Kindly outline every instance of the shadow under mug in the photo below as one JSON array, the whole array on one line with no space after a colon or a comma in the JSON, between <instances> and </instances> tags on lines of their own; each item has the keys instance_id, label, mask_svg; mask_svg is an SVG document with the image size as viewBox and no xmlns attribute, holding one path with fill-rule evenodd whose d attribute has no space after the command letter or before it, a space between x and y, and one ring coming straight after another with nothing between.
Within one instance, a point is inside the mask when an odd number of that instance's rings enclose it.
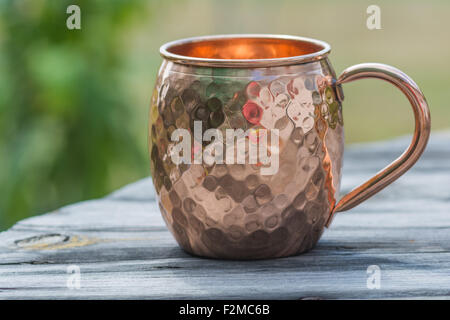
<instances>
[{"instance_id":1,"label":"shadow under mug","mask_svg":"<svg viewBox=\"0 0 450 320\"><path fill-rule=\"evenodd\" d=\"M169 229L183 249L195 255L231 259L259 259L280 257L298 254L312 249L336 212L348 210L372 196L402 175L417 161L426 146L430 132L430 115L425 97L412 79L398 69L384 64L366 63L349 67L337 78L328 58L330 47L326 42L301 37L268 35L227 35L191 38L167 43L159 49L164 59L158 75L151 103L149 133L149 141L152 175L162 215ZM403 92L411 104L415 119L415 129L411 144L401 156L373 177L338 200L344 147L342 104L344 97L341 84L364 78L376 78L390 82ZM267 152L278 161L276 171L265 175L262 170L268 166L266 162L251 161L249 153L252 143L261 139L262 132L266 136L271 135L270 143L266 141ZM243 161L235 160L238 144L223 143L218 137L206 139L203 133L212 128L225 136L229 130L242 130L244 143ZM218 149L233 154L227 161L220 161ZM189 149L179 149L179 144L183 140ZM174 161L173 155L178 152L182 161ZM191 134L183 139L177 136L181 132Z\"/></svg>"}]
</instances>

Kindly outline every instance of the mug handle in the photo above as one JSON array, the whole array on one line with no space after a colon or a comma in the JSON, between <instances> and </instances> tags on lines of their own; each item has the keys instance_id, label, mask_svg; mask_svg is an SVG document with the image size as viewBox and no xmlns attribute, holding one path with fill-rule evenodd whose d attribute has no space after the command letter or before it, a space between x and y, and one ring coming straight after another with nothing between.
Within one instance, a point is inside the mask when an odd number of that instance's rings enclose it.
<instances>
[{"instance_id":1,"label":"mug handle","mask_svg":"<svg viewBox=\"0 0 450 320\"><path fill-rule=\"evenodd\" d=\"M398 158L367 181L354 189L340 199L332 211L330 218L327 223L327 227L331 222L332 218L336 212L346 211L356 206L380 191L398 178L414 165L423 152L429 139L431 123L430 116L430 112L425 97L415 82L403 72L391 66L377 63L365 63L352 66L344 70L335 83L337 96L340 100L344 100L341 85L342 84L365 78L375 78L384 80L391 83L402 91L408 99L411 104L414 113L415 121L415 128L412 141L407 150Z\"/></svg>"}]
</instances>

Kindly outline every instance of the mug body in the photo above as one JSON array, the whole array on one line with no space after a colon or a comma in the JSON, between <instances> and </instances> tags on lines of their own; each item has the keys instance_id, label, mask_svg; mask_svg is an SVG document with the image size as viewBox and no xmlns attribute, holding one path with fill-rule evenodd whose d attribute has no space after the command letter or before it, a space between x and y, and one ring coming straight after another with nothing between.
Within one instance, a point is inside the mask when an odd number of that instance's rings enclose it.
<instances>
[{"instance_id":1,"label":"mug body","mask_svg":"<svg viewBox=\"0 0 450 320\"><path fill-rule=\"evenodd\" d=\"M164 59L158 75L151 103L149 133L149 141L152 175L162 216L169 229L181 247L189 253L208 257L234 259L257 259L281 257L298 254L310 250L318 241L329 219L338 195L344 145L342 106L334 86L335 74L326 54L318 54L324 47L303 38L279 38L263 37L235 38L223 37L203 38L166 45L162 50ZM174 161L174 152L179 152L181 139L174 139L179 132L191 134L182 138L188 147L180 153L184 161ZM250 159L252 145L265 142L255 149L264 151L266 159ZM238 135L227 141L227 133L244 132L243 144L238 144ZM204 134L213 128L220 134L208 139ZM297 54L299 61L289 61L291 54ZM211 148L218 145L222 148Z\"/></svg>"}]
</instances>

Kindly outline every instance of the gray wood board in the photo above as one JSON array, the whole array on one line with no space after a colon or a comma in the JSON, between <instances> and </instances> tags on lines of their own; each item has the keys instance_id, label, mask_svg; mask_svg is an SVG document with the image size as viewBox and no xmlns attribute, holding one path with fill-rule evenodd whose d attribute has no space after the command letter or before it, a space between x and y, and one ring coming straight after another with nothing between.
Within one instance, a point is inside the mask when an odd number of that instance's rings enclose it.
<instances>
[{"instance_id":1,"label":"gray wood board","mask_svg":"<svg viewBox=\"0 0 450 320\"><path fill-rule=\"evenodd\" d=\"M50 213L20 221L9 230L0 234L0 299L143 299L293 299L316 297L327 299L418 298L450 298L450 132L433 134L426 152L414 168L385 190L349 212L338 214L314 250L301 256L261 261L226 261L193 257L182 251L166 228L160 215L150 179L144 179L123 188L102 199L82 202L67 206ZM368 178L399 155L408 144L410 138L400 138L393 141L354 145L346 149L342 194ZM368 289L367 284L369 265L380 266L380 289ZM71 276L67 268L73 264L80 268L80 289L70 288L66 284Z\"/></svg>"}]
</instances>

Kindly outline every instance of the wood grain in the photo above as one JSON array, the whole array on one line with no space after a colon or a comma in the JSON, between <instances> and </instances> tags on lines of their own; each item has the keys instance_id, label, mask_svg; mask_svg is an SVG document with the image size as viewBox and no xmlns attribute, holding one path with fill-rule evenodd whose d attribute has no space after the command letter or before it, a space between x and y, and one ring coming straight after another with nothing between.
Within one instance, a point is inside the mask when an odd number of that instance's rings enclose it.
<instances>
[{"instance_id":1,"label":"wood grain","mask_svg":"<svg viewBox=\"0 0 450 320\"><path fill-rule=\"evenodd\" d=\"M59 209L54 212L21 221L7 231L0 234L0 299L137 299L198 299L296 299L310 297L319 297L327 299L416 298L450 298L450 132L433 134L426 153L412 170L379 194L349 212L338 214L314 251L296 257L258 261L223 261L192 257L181 250L167 230L159 213L150 179L145 179L125 187L102 199L82 202ZM342 194L362 182L399 155L408 144L408 139L403 138L392 141L352 146L346 150ZM367 289L367 267L376 264L381 268L380 289ZM81 271L81 289L69 289L66 284L69 277L67 267L71 265L78 265Z\"/></svg>"}]
</instances>

